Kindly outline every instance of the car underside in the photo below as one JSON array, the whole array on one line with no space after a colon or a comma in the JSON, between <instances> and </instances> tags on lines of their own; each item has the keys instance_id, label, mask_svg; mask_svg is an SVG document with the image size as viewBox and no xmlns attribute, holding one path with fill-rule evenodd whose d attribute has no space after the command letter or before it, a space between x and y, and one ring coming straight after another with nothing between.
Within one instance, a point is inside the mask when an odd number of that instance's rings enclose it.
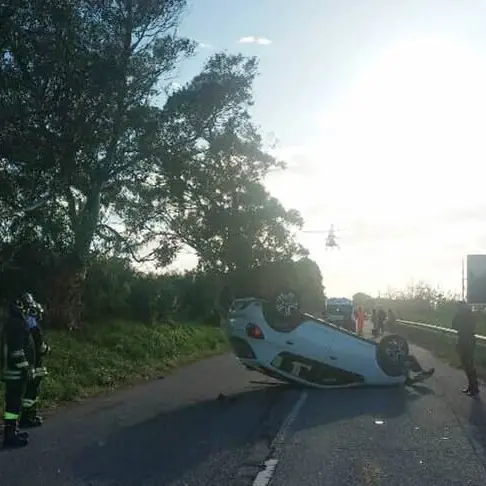
<instances>
[{"instance_id":1,"label":"car underside","mask_svg":"<svg viewBox=\"0 0 486 486\"><path fill-rule=\"evenodd\" d=\"M227 326L229 341L236 356L243 365L271 377L298 384L320 388L372 385L392 385L403 384L406 378L405 361L408 354L408 345L404 339L399 336L387 336L379 344L371 339L367 339L315 316L297 311L289 311L288 299L283 307L285 315L281 315L272 304L261 299L247 298L235 300L230 311Z\"/></svg>"}]
</instances>

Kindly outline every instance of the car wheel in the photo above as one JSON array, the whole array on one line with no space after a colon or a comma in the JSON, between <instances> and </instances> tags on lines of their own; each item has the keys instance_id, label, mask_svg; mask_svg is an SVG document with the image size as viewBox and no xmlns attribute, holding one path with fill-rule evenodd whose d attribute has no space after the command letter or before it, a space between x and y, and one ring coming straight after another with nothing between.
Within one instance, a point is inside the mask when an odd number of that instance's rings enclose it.
<instances>
[{"instance_id":1,"label":"car wheel","mask_svg":"<svg viewBox=\"0 0 486 486\"><path fill-rule=\"evenodd\" d=\"M405 372L407 358L409 354L409 348L408 343L405 338L395 334L383 337L377 346L377 360L380 367L387 375L395 377L403 375Z\"/></svg>"},{"instance_id":2,"label":"car wheel","mask_svg":"<svg viewBox=\"0 0 486 486\"><path fill-rule=\"evenodd\" d=\"M285 289L274 294L267 302L264 306L264 315L269 325L275 330L282 332L291 332L301 321L301 304L299 296L295 291Z\"/></svg>"}]
</instances>

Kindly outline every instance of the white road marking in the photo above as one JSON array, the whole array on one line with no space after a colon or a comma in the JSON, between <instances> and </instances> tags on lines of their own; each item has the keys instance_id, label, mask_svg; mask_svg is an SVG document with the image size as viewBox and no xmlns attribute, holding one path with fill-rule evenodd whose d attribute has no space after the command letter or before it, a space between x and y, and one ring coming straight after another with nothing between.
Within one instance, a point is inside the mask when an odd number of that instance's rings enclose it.
<instances>
[{"instance_id":1,"label":"white road marking","mask_svg":"<svg viewBox=\"0 0 486 486\"><path fill-rule=\"evenodd\" d=\"M270 459L265 462L265 469L259 472L254 481L252 486L267 486L269 483L275 471L276 466L279 460L276 459Z\"/></svg>"},{"instance_id":2,"label":"white road marking","mask_svg":"<svg viewBox=\"0 0 486 486\"><path fill-rule=\"evenodd\" d=\"M285 437L287 432L298 416L298 415L308 396L308 394L304 389L301 393L299 398L286 418L276 435L270 446L270 450L272 451L272 455L275 455L276 448L284 443ZM270 483L279 460L272 456L271 458L267 459L264 464L265 468L258 473L252 484L254 486L266 486Z\"/></svg>"},{"instance_id":3,"label":"white road marking","mask_svg":"<svg viewBox=\"0 0 486 486\"><path fill-rule=\"evenodd\" d=\"M300 393L300 397L283 423L275 437L270 446L272 450L277 446L283 444L285 437L286 433L297 417L309 394L304 390Z\"/></svg>"}]
</instances>

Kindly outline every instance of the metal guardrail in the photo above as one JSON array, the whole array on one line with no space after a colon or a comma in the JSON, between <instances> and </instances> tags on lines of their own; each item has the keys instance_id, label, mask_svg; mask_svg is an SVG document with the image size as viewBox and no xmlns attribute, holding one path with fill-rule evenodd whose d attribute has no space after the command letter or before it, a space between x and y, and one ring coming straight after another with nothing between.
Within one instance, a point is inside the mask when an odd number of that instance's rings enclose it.
<instances>
[{"instance_id":1,"label":"metal guardrail","mask_svg":"<svg viewBox=\"0 0 486 486\"><path fill-rule=\"evenodd\" d=\"M410 321L403 320L397 319L396 323L411 327L441 334L452 337L457 335L457 331L453 329L439 326L431 325L426 323ZM476 335L476 339L477 345L484 346L486 347L486 336Z\"/></svg>"}]
</instances>

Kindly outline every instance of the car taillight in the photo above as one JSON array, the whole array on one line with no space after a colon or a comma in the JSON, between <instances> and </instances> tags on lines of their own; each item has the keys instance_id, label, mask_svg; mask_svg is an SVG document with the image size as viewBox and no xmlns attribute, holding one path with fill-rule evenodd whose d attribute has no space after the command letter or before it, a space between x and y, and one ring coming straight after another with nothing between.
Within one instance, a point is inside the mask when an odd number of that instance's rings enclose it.
<instances>
[{"instance_id":1,"label":"car taillight","mask_svg":"<svg viewBox=\"0 0 486 486\"><path fill-rule=\"evenodd\" d=\"M263 332L259 326L251 323L246 326L246 334L250 337L254 339L265 339Z\"/></svg>"}]
</instances>

